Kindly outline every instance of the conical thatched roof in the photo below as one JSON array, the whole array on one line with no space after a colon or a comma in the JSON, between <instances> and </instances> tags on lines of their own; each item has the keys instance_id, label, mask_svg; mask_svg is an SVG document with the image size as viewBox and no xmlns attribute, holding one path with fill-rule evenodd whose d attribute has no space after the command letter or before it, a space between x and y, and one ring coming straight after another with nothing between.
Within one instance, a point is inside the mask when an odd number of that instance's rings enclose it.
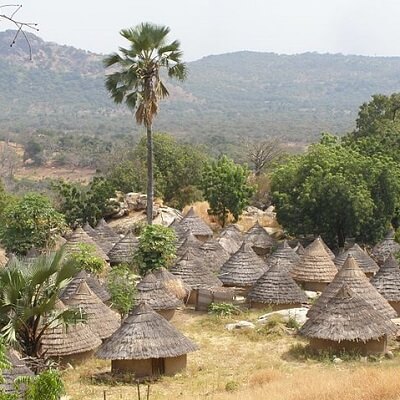
<instances>
[{"instance_id":1,"label":"conical thatched roof","mask_svg":"<svg viewBox=\"0 0 400 400\"><path fill-rule=\"evenodd\" d=\"M120 328L107 340L103 344L97 352L97 356L102 359L119 360L130 360L134 359L138 360L154 358L155 359L162 358L175 357L189 353L198 350L198 346L188 339L165 319L154 311L144 303L140 303L126 319Z\"/></svg>"},{"instance_id":2,"label":"conical thatched roof","mask_svg":"<svg viewBox=\"0 0 400 400\"><path fill-rule=\"evenodd\" d=\"M111 250L110 249L110 242L107 241L109 240L104 240L101 236L100 237L92 226L87 222L83 225L82 229L95 241L95 243L106 253Z\"/></svg>"},{"instance_id":3,"label":"conical thatched roof","mask_svg":"<svg viewBox=\"0 0 400 400\"><path fill-rule=\"evenodd\" d=\"M17 352L12 349L6 350L6 357L10 364L10 368L2 371L4 382L0 384L0 391L3 390L6 394L15 393L21 393L25 392L26 388L24 386L19 388L19 390L15 391L15 381L17 378L33 376L34 374L20 357Z\"/></svg>"},{"instance_id":4,"label":"conical thatched roof","mask_svg":"<svg viewBox=\"0 0 400 400\"><path fill-rule=\"evenodd\" d=\"M340 254L335 258L334 262L338 269L342 267L350 253L353 256L359 266L365 273L372 274L378 271L379 268L375 261L357 244L354 244L350 249Z\"/></svg>"},{"instance_id":5,"label":"conical thatched roof","mask_svg":"<svg viewBox=\"0 0 400 400\"><path fill-rule=\"evenodd\" d=\"M188 249L182 257L170 268L170 272L176 276L180 277L183 281L193 289L198 289L202 288L206 289L222 285L221 281L214 275L198 256L192 249Z\"/></svg>"},{"instance_id":6,"label":"conical thatched roof","mask_svg":"<svg viewBox=\"0 0 400 400\"><path fill-rule=\"evenodd\" d=\"M179 226L190 230L195 236L208 236L212 237L213 233L210 227L197 215L192 206L187 214L183 218L180 222Z\"/></svg>"},{"instance_id":7,"label":"conical thatched roof","mask_svg":"<svg viewBox=\"0 0 400 400\"><path fill-rule=\"evenodd\" d=\"M310 317L322 312L324 314L326 305L336 294L341 287L346 284L356 293L360 295L365 300L376 310L383 316L390 318L395 318L397 314L394 309L390 306L388 302L384 299L370 282L353 257L349 255L344 265L338 272L334 279L326 288L321 295L310 309L307 315Z\"/></svg>"},{"instance_id":8,"label":"conical thatched roof","mask_svg":"<svg viewBox=\"0 0 400 400\"><path fill-rule=\"evenodd\" d=\"M169 292L174 295L179 299L182 300L190 294L191 288L179 277L174 275L165 268L161 268L154 271L153 270L153 274L157 280L164 284L164 285Z\"/></svg>"},{"instance_id":9,"label":"conical thatched roof","mask_svg":"<svg viewBox=\"0 0 400 400\"><path fill-rule=\"evenodd\" d=\"M63 290L60 295L60 299L63 301L67 300L73 293L75 293L79 285L82 281L86 282L91 290L95 293L98 298L104 302L110 301L110 295L106 288L101 283L97 278L90 275L84 270L82 270L73 278Z\"/></svg>"},{"instance_id":10,"label":"conical thatched roof","mask_svg":"<svg viewBox=\"0 0 400 400\"><path fill-rule=\"evenodd\" d=\"M134 253L137 248L138 244L138 239L130 232L124 236L120 241L116 243L112 249L110 250L108 254L111 264L128 263L132 262L133 257Z\"/></svg>"},{"instance_id":11,"label":"conical thatched roof","mask_svg":"<svg viewBox=\"0 0 400 400\"><path fill-rule=\"evenodd\" d=\"M256 254L252 249L251 243L243 243L239 250L228 259L221 268L219 278L225 286L250 287L261 277L267 268L265 263Z\"/></svg>"},{"instance_id":12,"label":"conical thatched roof","mask_svg":"<svg viewBox=\"0 0 400 400\"><path fill-rule=\"evenodd\" d=\"M304 254L305 250L303 246L299 241L294 249L296 253L300 256Z\"/></svg>"},{"instance_id":13,"label":"conical thatched roof","mask_svg":"<svg viewBox=\"0 0 400 400\"><path fill-rule=\"evenodd\" d=\"M400 244L395 241L395 233L392 228L387 234L383 240L374 247L372 251L372 255L377 261L379 265L382 265L385 261L390 255L394 255L400 251Z\"/></svg>"},{"instance_id":14,"label":"conical thatched roof","mask_svg":"<svg viewBox=\"0 0 400 400\"><path fill-rule=\"evenodd\" d=\"M245 241L253 246L253 247L265 249L271 249L275 244L273 239L261 225L257 221L252 228L249 229L245 235Z\"/></svg>"},{"instance_id":15,"label":"conical thatched roof","mask_svg":"<svg viewBox=\"0 0 400 400\"><path fill-rule=\"evenodd\" d=\"M182 243L177 249L176 253L176 257L178 258L182 257L185 252L189 249L194 250L199 250L203 243L193 235L191 231L187 231L186 237Z\"/></svg>"},{"instance_id":16,"label":"conical thatched roof","mask_svg":"<svg viewBox=\"0 0 400 400\"><path fill-rule=\"evenodd\" d=\"M66 305L72 308L81 308L87 316L87 324L94 333L100 337L100 339L105 339L111 336L120 325L120 320L118 316L95 295L90 289L86 282L83 280L78 286L75 292L64 301Z\"/></svg>"},{"instance_id":17,"label":"conical thatched roof","mask_svg":"<svg viewBox=\"0 0 400 400\"><path fill-rule=\"evenodd\" d=\"M182 245L191 232L191 230L185 227L176 226L174 229L176 237L176 242L175 244L177 249Z\"/></svg>"},{"instance_id":18,"label":"conical thatched roof","mask_svg":"<svg viewBox=\"0 0 400 400\"><path fill-rule=\"evenodd\" d=\"M276 251L269 256L266 261L267 266L270 267L279 263L280 268L286 268L289 272L293 267L294 265L300 261L300 256L291 248L286 240L281 244L280 244Z\"/></svg>"},{"instance_id":19,"label":"conical thatched roof","mask_svg":"<svg viewBox=\"0 0 400 400\"><path fill-rule=\"evenodd\" d=\"M391 254L386 260L377 273L371 280L371 283L384 298L388 301L399 302L400 300L400 271L399 264L395 258Z\"/></svg>"},{"instance_id":20,"label":"conical thatched roof","mask_svg":"<svg viewBox=\"0 0 400 400\"><path fill-rule=\"evenodd\" d=\"M105 250L107 254L117 242L121 239L119 235L109 226L103 218L98 222L98 223L95 228L96 233L109 248Z\"/></svg>"},{"instance_id":21,"label":"conical thatched roof","mask_svg":"<svg viewBox=\"0 0 400 400\"><path fill-rule=\"evenodd\" d=\"M138 304L144 302L151 307L154 311L165 310L173 310L183 306L183 302L177 298L177 297L170 293L163 283L156 278L150 271L136 286L137 292L136 299Z\"/></svg>"},{"instance_id":22,"label":"conical thatched roof","mask_svg":"<svg viewBox=\"0 0 400 400\"><path fill-rule=\"evenodd\" d=\"M247 299L254 302L269 304L288 304L307 303L308 301L307 297L290 275L288 271L277 263L269 268L257 281L251 289L247 296Z\"/></svg>"},{"instance_id":23,"label":"conical thatched roof","mask_svg":"<svg viewBox=\"0 0 400 400\"><path fill-rule=\"evenodd\" d=\"M205 264L210 268L213 273L218 273L223 264L230 258L230 254L224 249L216 239L211 238L202 244L200 248Z\"/></svg>"},{"instance_id":24,"label":"conical thatched roof","mask_svg":"<svg viewBox=\"0 0 400 400\"><path fill-rule=\"evenodd\" d=\"M95 255L101 258L106 261L110 260L107 255L97 243L80 227L77 227L71 234L68 238L64 246L66 252L71 254L80 252L79 246L81 243L90 245L93 247Z\"/></svg>"},{"instance_id":25,"label":"conical thatched roof","mask_svg":"<svg viewBox=\"0 0 400 400\"><path fill-rule=\"evenodd\" d=\"M244 235L236 225L231 224L225 227L220 233L217 239L221 245L229 254L233 254L238 251L241 245L244 240Z\"/></svg>"},{"instance_id":26,"label":"conical thatched roof","mask_svg":"<svg viewBox=\"0 0 400 400\"><path fill-rule=\"evenodd\" d=\"M348 341L359 341L366 342L374 339L378 339L385 335L394 335L397 331L397 327L388 317L383 315L377 310L372 307L362 296L351 289L348 285L344 284L327 303L322 312L312 316L303 326L299 332L303 336L340 342L345 340Z\"/></svg>"},{"instance_id":27,"label":"conical thatched roof","mask_svg":"<svg viewBox=\"0 0 400 400\"><path fill-rule=\"evenodd\" d=\"M322 236L318 236L318 238L321 242L324 248L332 260L336 259L335 258L335 255L331 250L326 244L321 237Z\"/></svg>"},{"instance_id":28,"label":"conical thatched roof","mask_svg":"<svg viewBox=\"0 0 400 400\"><path fill-rule=\"evenodd\" d=\"M337 272L337 269L324 247L321 239L317 237L310 245L306 247L305 252L300 258L300 260L290 271L294 279L299 282L319 282L324 283L332 281Z\"/></svg>"},{"instance_id":29,"label":"conical thatched roof","mask_svg":"<svg viewBox=\"0 0 400 400\"><path fill-rule=\"evenodd\" d=\"M46 354L47 357L62 357L91 351L97 348L101 343L100 339L85 323L79 323L74 325L64 326L60 326L53 328L48 328L45 332L41 339L41 352ZM66 309L65 305L60 301L56 304L58 309Z\"/></svg>"}]
</instances>

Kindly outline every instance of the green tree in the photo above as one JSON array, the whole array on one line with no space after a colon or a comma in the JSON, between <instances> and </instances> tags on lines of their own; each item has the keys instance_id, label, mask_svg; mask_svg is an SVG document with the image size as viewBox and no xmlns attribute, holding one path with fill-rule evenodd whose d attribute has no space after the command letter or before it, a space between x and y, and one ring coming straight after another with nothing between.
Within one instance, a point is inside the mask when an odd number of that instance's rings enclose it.
<instances>
[{"instance_id":1,"label":"green tree","mask_svg":"<svg viewBox=\"0 0 400 400\"><path fill-rule=\"evenodd\" d=\"M10 262L8 266L0 271L0 325L6 342L19 346L25 355L36 357L40 357L40 340L48 326L54 327L64 324L68 324L82 321L81 312L70 310L58 310L56 304L61 289L65 287L71 279L78 271L74 264L64 260L64 252L61 250L55 253L38 257L33 263L28 263L15 259Z\"/></svg>"},{"instance_id":2,"label":"green tree","mask_svg":"<svg viewBox=\"0 0 400 400\"><path fill-rule=\"evenodd\" d=\"M129 108L135 111L136 123L144 125L147 131L147 218L148 224L152 224L153 214L153 193L154 189L153 176L153 153L152 130L153 120L158 111L159 100L168 96L169 92L162 81L160 75L161 71L165 70L170 77L182 80L186 77L186 65L181 61L182 55L179 41L167 42L167 36L170 31L169 27L159 26L149 23L143 23L133 28L121 30L121 35L130 42L130 49L120 48L120 54L115 53L107 57L104 62L106 67L118 67L119 71L109 74L106 78L106 86L115 102L120 104L124 101Z\"/></svg>"},{"instance_id":3,"label":"green tree","mask_svg":"<svg viewBox=\"0 0 400 400\"><path fill-rule=\"evenodd\" d=\"M159 225L147 225L143 230L139 239L138 247L135 253L134 257L139 269L139 273L143 276L149 271L153 271L162 267L169 268L175 258L175 247L176 237L174 231L170 228Z\"/></svg>"},{"instance_id":4,"label":"green tree","mask_svg":"<svg viewBox=\"0 0 400 400\"><path fill-rule=\"evenodd\" d=\"M129 266L121 264L113 268L107 276L107 287L111 297L112 307L118 311L121 317L122 321L124 318L133 307L135 302L136 286L135 280L137 276L132 271Z\"/></svg>"},{"instance_id":5,"label":"green tree","mask_svg":"<svg viewBox=\"0 0 400 400\"><path fill-rule=\"evenodd\" d=\"M9 252L25 255L27 251L33 248L40 250L51 248L54 245L56 236L62 233L65 226L64 217L54 209L47 197L39 194L32 193L26 195L14 203L9 204L4 210L2 218L2 225L0 228L1 241Z\"/></svg>"},{"instance_id":6,"label":"green tree","mask_svg":"<svg viewBox=\"0 0 400 400\"><path fill-rule=\"evenodd\" d=\"M229 213L233 215L235 221L237 221L240 215L248 204L250 199L254 192L254 188L248 182L249 172L247 168L240 165L236 164L230 159L225 156L221 156L217 161L213 161L207 164L203 170L202 183L202 188L204 197L210 204L209 214L216 216L224 227Z\"/></svg>"},{"instance_id":7,"label":"green tree","mask_svg":"<svg viewBox=\"0 0 400 400\"><path fill-rule=\"evenodd\" d=\"M61 396L65 394L65 388L62 380L58 371L50 369L41 373L32 379L30 379L25 395L24 400L59 400Z\"/></svg>"}]
</instances>

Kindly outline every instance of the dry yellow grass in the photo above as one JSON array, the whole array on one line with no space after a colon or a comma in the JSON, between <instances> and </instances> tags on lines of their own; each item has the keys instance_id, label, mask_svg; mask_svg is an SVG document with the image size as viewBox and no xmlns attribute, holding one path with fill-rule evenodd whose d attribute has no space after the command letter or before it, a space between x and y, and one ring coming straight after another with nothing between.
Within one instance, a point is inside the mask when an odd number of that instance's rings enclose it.
<instances>
[{"instance_id":1,"label":"dry yellow grass","mask_svg":"<svg viewBox=\"0 0 400 400\"><path fill-rule=\"evenodd\" d=\"M339 365L314 361L301 362L293 359L287 353L291 344L298 343L299 339L288 335L276 338L265 336L258 336L253 333L248 335L229 332L223 328L228 321L187 310L178 314L172 321L175 326L200 345L200 351L188 355L188 367L186 372L173 377L165 377L151 385L151 400L171 399L194 400L198 399L227 400L265 399L272 400L337 400L379 400L400 399L400 363L396 360L385 360L380 363L347 362ZM106 389L108 400L131 400L137 398L136 387L128 384L111 385L91 383L91 378L97 374L109 371L109 362L95 360L91 360L73 370L65 371L63 375L67 386L67 393L75 400L101 400ZM254 321L261 312L252 312L238 318Z\"/></svg>"}]
</instances>

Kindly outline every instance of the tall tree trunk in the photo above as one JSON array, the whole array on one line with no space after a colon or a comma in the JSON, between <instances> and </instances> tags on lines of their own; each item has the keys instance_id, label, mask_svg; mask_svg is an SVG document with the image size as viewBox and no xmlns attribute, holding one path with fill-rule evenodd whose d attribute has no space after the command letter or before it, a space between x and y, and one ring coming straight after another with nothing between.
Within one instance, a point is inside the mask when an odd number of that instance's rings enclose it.
<instances>
[{"instance_id":1,"label":"tall tree trunk","mask_svg":"<svg viewBox=\"0 0 400 400\"><path fill-rule=\"evenodd\" d=\"M153 220L153 196L154 192L153 171L153 148L152 131L152 127L150 124L147 128L147 221L150 226Z\"/></svg>"}]
</instances>

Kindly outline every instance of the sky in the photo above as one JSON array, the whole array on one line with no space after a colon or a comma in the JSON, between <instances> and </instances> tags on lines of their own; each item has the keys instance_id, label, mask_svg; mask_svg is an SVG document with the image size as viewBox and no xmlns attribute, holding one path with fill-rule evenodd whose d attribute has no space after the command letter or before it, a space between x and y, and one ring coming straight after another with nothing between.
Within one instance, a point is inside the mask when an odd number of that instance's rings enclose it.
<instances>
[{"instance_id":1,"label":"sky","mask_svg":"<svg viewBox=\"0 0 400 400\"><path fill-rule=\"evenodd\" d=\"M116 51L118 47L126 45L119 34L120 29L134 26L142 22L152 22L171 27L170 39L180 39L185 61L192 61L211 54L218 54L244 50L292 54L314 51L321 53L335 53L386 56L400 56L400 0L205 0L95 0L19 0L23 7L15 17L21 21L38 22L40 30L37 34L45 40L73 46L78 48L106 54ZM11 29L11 25L0 20L0 30ZM0 1L0 5L8 3Z\"/></svg>"}]
</instances>

